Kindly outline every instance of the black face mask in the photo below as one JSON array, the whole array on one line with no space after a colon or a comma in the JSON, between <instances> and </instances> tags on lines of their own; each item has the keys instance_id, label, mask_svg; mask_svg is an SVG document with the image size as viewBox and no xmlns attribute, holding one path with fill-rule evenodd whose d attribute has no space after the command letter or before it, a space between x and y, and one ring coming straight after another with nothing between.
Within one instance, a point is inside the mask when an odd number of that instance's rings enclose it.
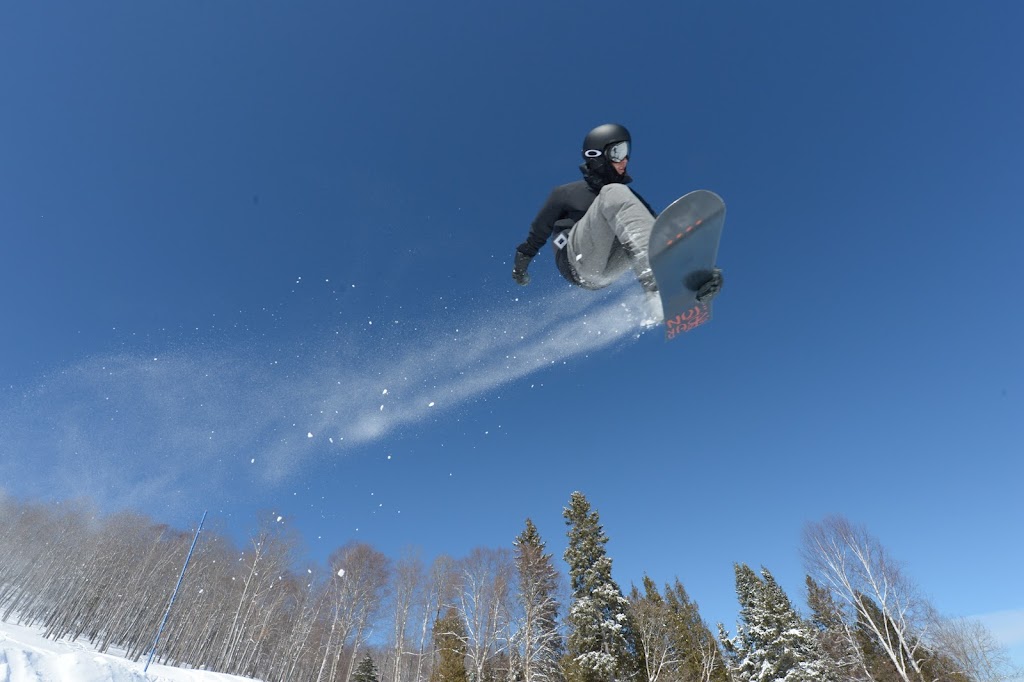
<instances>
[{"instance_id":1,"label":"black face mask","mask_svg":"<svg viewBox=\"0 0 1024 682\"><path fill-rule=\"evenodd\" d=\"M581 169L589 184L598 188L608 184L628 182L628 176L619 174L607 159L603 156L599 157L586 159L585 163L581 165Z\"/></svg>"}]
</instances>

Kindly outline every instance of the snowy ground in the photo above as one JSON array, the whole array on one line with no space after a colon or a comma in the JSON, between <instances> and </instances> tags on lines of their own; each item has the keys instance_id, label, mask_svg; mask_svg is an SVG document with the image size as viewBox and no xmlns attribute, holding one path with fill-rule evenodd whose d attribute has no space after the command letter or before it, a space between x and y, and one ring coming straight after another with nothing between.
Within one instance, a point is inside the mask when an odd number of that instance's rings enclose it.
<instances>
[{"instance_id":1,"label":"snowy ground","mask_svg":"<svg viewBox=\"0 0 1024 682\"><path fill-rule=\"evenodd\" d=\"M11 623L0 622L0 682L143 682L253 682L251 678L201 671L189 670L152 664L147 673L143 673L144 661L136 663L114 655L97 653L86 644L47 640L38 631Z\"/></svg>"}]
</instances>

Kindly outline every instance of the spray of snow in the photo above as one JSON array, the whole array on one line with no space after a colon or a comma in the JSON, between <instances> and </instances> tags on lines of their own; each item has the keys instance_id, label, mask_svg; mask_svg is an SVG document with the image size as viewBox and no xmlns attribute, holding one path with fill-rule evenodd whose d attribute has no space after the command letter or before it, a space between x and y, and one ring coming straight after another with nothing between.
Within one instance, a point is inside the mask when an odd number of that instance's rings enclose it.
<instances>
[{"instance_id":1,"label":"spray of snow","mask_svg":"<svg viewBox=\"0 0 1024 682\"><path fill-rule=\"evenodd\" d=\"M37 482L38 493L64 495L86 494L113 506L131 506L160 497L173 504L219 488L239 475L279 484L319 457L336 456L352 447L376 442L399 429L443 418L444 413L528 375L637 337L640 329L639 293L622 286L598 294L565 287L539 299L505 301L495 309L413 330L396 325L395 339L364 339L358 332L342 338L303 340L301 357L200 347L177 352L162 349L157 363L152 352L88 358L44 378L32 389L0 392L0 479Z\"/></svg>"}]
</instances>

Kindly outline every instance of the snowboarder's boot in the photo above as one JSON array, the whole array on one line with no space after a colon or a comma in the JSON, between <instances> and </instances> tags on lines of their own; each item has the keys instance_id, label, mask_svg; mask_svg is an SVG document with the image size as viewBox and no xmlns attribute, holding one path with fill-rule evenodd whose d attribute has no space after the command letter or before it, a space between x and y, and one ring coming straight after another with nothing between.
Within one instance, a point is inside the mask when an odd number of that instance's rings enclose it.
<instances>
[{"instance_id":1,"label":"snowboarder's boot","mask_svg":"<svg viewBox=\"0 0 1024 682\"><path fill-rule=\"evenodd\" d=\"M712 272L711 277L697 290L696 299L698 303L705 304L712 300L720 291L723 285L724 281L721 269L715 268Z\"/></svg>"}]
</instances>

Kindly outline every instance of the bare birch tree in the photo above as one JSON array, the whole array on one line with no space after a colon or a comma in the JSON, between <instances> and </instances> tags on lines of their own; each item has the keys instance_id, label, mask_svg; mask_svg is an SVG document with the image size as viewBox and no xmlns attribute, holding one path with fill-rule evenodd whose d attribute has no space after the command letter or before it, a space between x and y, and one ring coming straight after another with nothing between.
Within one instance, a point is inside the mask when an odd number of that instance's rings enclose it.
<instances>
[{"instance_id":1,"label":"bare birch tree","mask_svg":"<svg viewBox=\"0 0 1024 682\"><path fill-rule=\"evenodd\" d=\"M429 677L434 658L431 639L435 622L442 618L442 614L454 604L454 595L456 584L456 561L447 555L439 555L432 563L425 588L421 591L419 610L419 639L417 648L416 669L412 679L418 682Z\"/></svg>"},{"instance_id":2,"label":"bare birch tree","mask_svg":"<svg viewBox=\"0 0 1024 682\"><path fill-rule=\"evenodd\" d=\"M892 560L882 545L862 527L855 526L842 516L830 516L820 523L807 524L804 532L803 555L806 566L819 583L828 587L841 603L852 610L874 641L884 652L904 682L914 682L922 679L922 672L917 654L927 623L925 605L897 563ZM880 613L876 613L863 599L864 594L872 600Z\"/></svg>"},{"instance_id":3,"label":"bare birch tree","mask_svg":"<svg viewBox=\"0 0 1024 682\"><path fill-rule=\"evenodd\" d=\"M388 647L388 654L382 673L382 679L392 682L403 682L406 661L413 652L408 651L409 630L413 616L413 609L416 604L417 597L424 588L424 572L423 563L417 553L408 550L396 563L391 584L391 640Z\"/></svg>"},{"instance_id":4,"label":"bare birch tree","mask_svg":"<svg viewBox=\"0 0 1024 682\"><path fill-rule=\"evenodd\" d=\"M474 682L480 682L486 678L486 670L496 657L507 653L507 641L501 636L508 621L513 571L511 553L506 549L474 548L467 557L460 562L460 588L457 593L456 606L465 626L466 648L470 679Z\"/></svg>"},{"instance_id":5,"label":"bare birch tree","mask_svg":"<svg viewBox=\"0 0 1024 682\"><path fill-rule=\"evenodd\" d=\"M279 662L279 668L270 675L270 679L284 681L308 678L309 671L314 668L317 657L319 640L314 635L323 609L327 600L318 597L317 586L319 572L311 568L306 571L305 580L300 581L301 592L296 595L296 603L292 613L292 621L290 630L284 639L283 644L285 655Z\"/></svg>"},{"instance_id":6,"label":"bare birch tree","mask_svg":"<svg viewBox=\"0 0 1024 682\"><path fill-rule=\"evenodd\" d=\"M240 580L233 578L235 584L240 584L232 618L223 646L220 664L221 669L233 672L244 672L249 665L262 636L266 632L263 625L267 610L274 610L282 605L274 590L275 585L288 570L292 562L293 545L286 537L279 524L275 523L269 515L262 515L259 529L250 540L251 550L240 557L238 562L241 569Z\"/></svg>"},{"instance_id":7,"label":"bare birch tree","mask_svg":"<svg viewBox=\"0 0 1024 682\"><path fill-rule=\"evenodd\" d=\"M1010 661L1005 648L999 644L988 629L980 621L964 618L943 619L935 625L929 640L935 648L943 652L953 664L956 670L967 676L974 682L1002 682L1019 678L1024 674L1024 670L1015 670Z\"/></svg>"},{"instance_id":8,"label":"bare birch tree","mask_svg":"<svg viewBox=\"0 0 1024 682\"><path fill-rule=\"evenodd\" d=\"M841 516L831 516L819 523L808 524L804 530L803 557L810 575L830 591L838 605L853 614L856 626L845 628L851 649L859 654L861 671L868 678L873 678L879 665L888 668L903 682L932 682L936 680L974 680L975 670L956 669L957 656L964 660L971 658L964 649L958 653L950 644L956 639L932 606L918 591L913 583L877 539L861 526L856 526Z\"/></svg>"},{"instance_id":9,"label":"bare birch tree","mask_svg":"<svg viewBox=\"0 0 1024 682\"><path fill-rule=\"evenodd\" d=\"M323 658L316 679L334 681L345 663L344 656L348 657L341 680L348 682L354 668L359 649L364 643L381 604L388 577L388 560L383 554L365 543L349 543L332 554L329 561L332 573L326 595L328 601L326 611L330 624Z\"/></svg>"}]
</instances>

